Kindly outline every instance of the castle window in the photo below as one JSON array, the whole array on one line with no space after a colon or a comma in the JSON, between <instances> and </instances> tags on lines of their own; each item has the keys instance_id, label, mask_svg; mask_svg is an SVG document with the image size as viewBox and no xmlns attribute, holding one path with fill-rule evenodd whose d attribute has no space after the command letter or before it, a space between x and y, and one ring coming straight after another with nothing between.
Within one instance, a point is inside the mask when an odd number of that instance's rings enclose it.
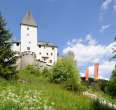
<instances>
[{"instance_id":1,"label":"castle window","mask_svg":"<svg viewBox=\"0 0 116 110\"><path fill-rule=\"evenodd\" d=\"M16 46L19 46L19 43L16 43Z\"/></svg>"},{"instance_id":2,"label":"castle window","mask_svg":"<svg viewBox=\"0 0 116 110\"><path fill-rule=\"evenodd\" d=\"M51 53L51 57L53 54L54 53Z\"/></svg>"},{"instance_id":3,"label":"castle window","mask_svg":"<svg viewBox=\"0 0 116 110\"><path fill-rule=\"evenodd\" d=\"M41 52L38 53L41 55Z\"/></svg>"},{"instance_id":4,"label":"castle window","mask_svg":"<svg viewBox=\"0 0 116 110\"><path fill-rule=\"evenodd\" d=\"M39 45L39 48L41 48L41 45Z\"/></svg>"},{"instance_id":5,"label":"castle window","mask_svg":"<svg viewBox=\"0 0 116 110\"><path fill-rule=\"evenodd\" d=\"M47 58L43 58L45 62L46 59Z\"/></svg>"},{"instance_id":6,"label":"castle window","mask_svg":"<svg viewBox=\"0 0 116 110\"><path fill-rule=\"evenodd\" d=\"M27 27L27 30L29 30L29 27Z\"/></svg>"},{"instance_id":7,"label":"castle window","mask_svg":"<svg viewBox=\"0 0 116 110\"><path fill-rule=\"evenodd\" d=\"M48 53L45 54L48 55Z\"/></svg>"},{"instance_id":8,"label":"castle window","mask_svg":"<svg viewBox=\"0 0 116 110\"><path fill-rule=\"evenodd\" d=\"M31 41L29 41L29 44L31 44Z\"/></svg>"},{"instance_id":9,"label":"castle window","mask_svg":"<svg viewBox=\"0 0 116 110\"><path fill-rule=\"evenodd\" d=\"M30 47L27 47L27 50L30 50Z\"/></svg>"},{"instance_id":10,"label":"castle window","mask_svg":"<svg viewBox=\"0 0 116 110\"><path fill-rule=\"evenodd\" d=\"M54 47L52 47L52 50L54 50Z\"/></svg>"},{"instance_id":11,"label":"castle window","mask_svg":"<svg viewBox=\"0 0 116 110\"><path fill-rule=\"evenodd\" d=\"M49 63L52 63L52 60L49 60Z\"/></svg>"}]
</instances>

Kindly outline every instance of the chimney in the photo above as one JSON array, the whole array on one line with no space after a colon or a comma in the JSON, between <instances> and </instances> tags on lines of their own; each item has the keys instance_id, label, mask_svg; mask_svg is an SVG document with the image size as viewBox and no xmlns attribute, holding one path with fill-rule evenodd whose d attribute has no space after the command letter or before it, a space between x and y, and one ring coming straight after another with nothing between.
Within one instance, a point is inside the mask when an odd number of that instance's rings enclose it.
<instances>
[{"instance_id":1,"label":"chimney","mask_svg":"<svg viewBox=\"0 0 116 110\"><path fill-rule=\"evenodd\" d=\"M85 76L85 80L88 81L89 73L89 68L87 66Z\"/></svg>"},{"instance_id":2,"label":"chimney","mask_svg":"<svg viewBox=\"0 0 116 110\"><path fill-rule=\"evenodd\" d=\"M95 64L94 65L94 79L95 81L99 80L99 64L97 63Z\"/></svg>"}]
</instances>

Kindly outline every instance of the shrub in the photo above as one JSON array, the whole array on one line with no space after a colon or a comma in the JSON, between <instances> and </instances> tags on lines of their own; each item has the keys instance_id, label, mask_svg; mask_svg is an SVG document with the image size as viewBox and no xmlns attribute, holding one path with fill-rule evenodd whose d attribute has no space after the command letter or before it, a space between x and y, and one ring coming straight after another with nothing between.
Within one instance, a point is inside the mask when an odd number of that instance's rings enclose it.
<instances>
[{"instance_id":1,"label":"shrub","mask_svg":"<svg viewBox=\"0 0 116 110\"><path fill-rule=\"evenodd\" d=\"M116 78L116 68L115 68L112 73L111 80L114 78Z\"/></svg>"},{"instance_id":2,"label":"shrub","mask_svg":"<svg viewBox=\"0 0 116 110\"><path fill-rule=\"evenodd\" d=\"M56 64L53 68L51 77L51 81L56 83L60 83L64 84L65 88L71 90L79 90L80 86L80 78L79 71L76 66L76 63L75 63L73 58L70 56L67 56L63 57L64 58L58 60Z\"/></svg>"},{"instance_id":3,"label":"shrub","mask_svg":"<svg viewBox=\"0 0 116 110\"><path fill-rule=\"evenodd\" d=\"M42 70L42 76L46 77L44 78L49 78L51 73L51 69L45 68Z\"/></svg>"},{"instance_id":4,"label":"shrub","mask_svg":"<svg viewBox=\"0 0 116 110\"><path fill-rule=\"evenodd\" d=\"M115 78L110 81L109 82L107 88L108 93L114 98L115 97L116 99L116 78Z\"/></svg>"},{"instance_id":5,"label":"shrub","mask_svg":"<svg viewBox=\"0 0 116 110\"><path fill-rule=\"evenodd\" d=\"M113 97L116 97L116 67L113 71L111 79L108 83L107 88L108 93Z\"/></svg>"},{"instance_id":6,"label":"shrub","mask_svg":"<svg viewBox=\"0 0 116 110\"><path fill-rule=\"evenodd\" d=\"M42 75L41 74L41 72L36 66L30 65L27 66L27 67L20 71L26 72L24 73L32 74L38 76Z\"/></svg>"},{"instance_id":7,"label":"shrub","mask_svg":"<svg viewBox=\"0 0 116 110\"><path fill-rule=\"evenodd\" d=\"M70 75L64 66L63 61L62 59L58 59L57 63L55 65L52 70L51 79L49 79L53 82L57 83L61 83L69 79L70 77Z\"/></svg>"}]
</instances>

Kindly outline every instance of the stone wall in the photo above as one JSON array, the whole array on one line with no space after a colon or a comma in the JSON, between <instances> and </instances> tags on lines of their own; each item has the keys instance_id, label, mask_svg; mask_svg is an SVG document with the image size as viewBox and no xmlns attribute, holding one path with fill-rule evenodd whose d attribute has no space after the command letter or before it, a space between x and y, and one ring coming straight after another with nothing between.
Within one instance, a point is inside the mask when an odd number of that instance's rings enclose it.
<instances>
[{"instance_id":1,"label":"stone wall","mask_svg":"<svg viewBox=\"0 0 116 110\"><path fill-rule=\"evenodd\" d=\"M35 65L39 68L41 69L48 68L48 69L51 68L51 65L49 65L45 62L38 60L36 60L36 54L32 52L26 51L28 52L24 52L20 54L17 58L16 67L17 65L17 70L22 69L28 66L29 65Z\"/></svg>"}]
</instances>

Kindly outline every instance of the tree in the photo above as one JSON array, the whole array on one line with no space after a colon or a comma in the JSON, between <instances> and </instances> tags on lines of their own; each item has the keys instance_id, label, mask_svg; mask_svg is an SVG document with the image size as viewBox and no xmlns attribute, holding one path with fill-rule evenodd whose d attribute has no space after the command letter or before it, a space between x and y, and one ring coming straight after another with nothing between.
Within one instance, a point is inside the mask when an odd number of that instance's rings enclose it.
<instances>
[{"instance_id":1,"label":"tree","mask_svg":"<svg viewBox=\"0 0 116 110\"><path fill-rule=\"evenodd\" d=\"M65 55L67 56L64 56L63 61L64 62L64 66L67 70L70 75L70 79L66 82L66 86L68 89L75 90L80 90L80 82L81 82L79 70L77 67L76 63L74 59L74 56L69 55Z\"/></svg>"},{"instance_id":2,"label":"tree","mask_svg":"<svg viewBox=\"0 0 116 110\"><path fill-rule=\"evenodd\" d=\"M111 79L112 79L116 78L116 69L114 69L112 73Z\"/></svg>"},{"instance_id":3,"label":"tree","mask_svg":"<svg viewBox=\"0 0 116 110\"><path fill-rule=\"evenodd\" d=\"M116 68L115 68L112 73L112 76L109 82L108 81L107 89L108 93L113 97L116 97Z\"/></svg>"},{"instance_id":4,"label":"tree","mask_svg":"<svg viewBox=\"0 0 116 110\"><path fill-rule=\"evenodd\" d=\"M62 58L58 59L57 63L55 64L52 70L51 81L57 83L64 84L65 88L69 90L74 90L72 91L79 90L80 88L80 76L79 71L76 64L74 60L74 56L73 58L72 54L70 55L66 55Z\"/></svg>"},{"instance_id":5,"label":"tree","mask_svg":"<svg viewBox=\"0 0 116 110\"><path fill-rule=\"evenodd\" d=\"M12 45L10 41L11 40L11 36L12 36L8 29L6 28L6 24L5 20L0 13L0 76L1 76L7 79L9 78L16 73L16 69L15 65L16 61L15 53L11 50L11 45Z\"/></svg>"}]
</instances>

